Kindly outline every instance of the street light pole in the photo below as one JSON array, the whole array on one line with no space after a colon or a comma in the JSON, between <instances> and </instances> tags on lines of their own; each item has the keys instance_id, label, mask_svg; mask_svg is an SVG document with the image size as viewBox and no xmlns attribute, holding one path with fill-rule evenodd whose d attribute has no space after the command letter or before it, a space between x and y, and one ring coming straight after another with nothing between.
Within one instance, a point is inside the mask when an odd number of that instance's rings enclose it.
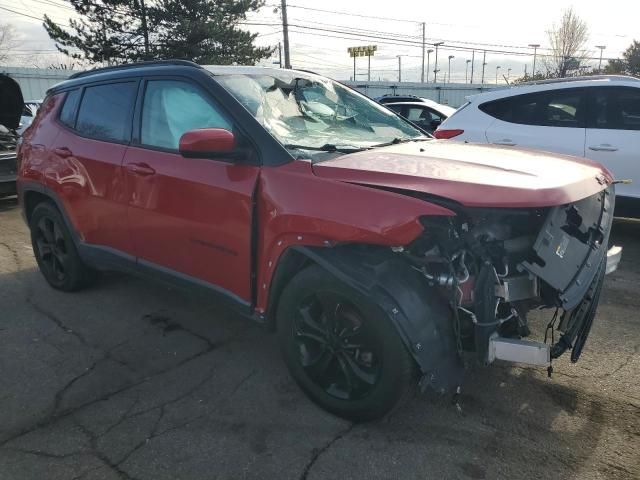
<instances>
[{"instance_id":1,"label":"street light pole","mask_svg":"<svg viewBox=\"0 0 640 480\"><path fill-rule=\"evenodd\" d=\"M451 83L451 60L456 57L452 55L449 55L448 58L448 83Z\"/></svg>"},{"instance_id":2,"label":"street light pole","mask_svg":"<svg viewBox=\"0 0 640 480\"><path fill-rule=\"evenodd\" d=\"M474 69L475 59L475 50L473 50L472 53L471 67L471 71L470 84L473 84Z\"/></svg>"},{"instance_id":3,"label":"street light pole","mask_svg":"<svg viewBox=\"0 0 640 480\"><path fill-rule=\"evenodd\" d=\"M509 83L510 77L510 73L512 70L512 68L508 68L507 79L507 83Z\"/></svg>"},{"instance_id":4,"label":"street light pole","mask_svg":"<svg viewBox=\"0 0 640 480\"><path fill-rule=\"evenodd\" d=\"M481 84L482 85L484 85L485 73L485 68L487 64L486 59L486 49L483 53L482 73Z\"/></svg>"},{"instance_id":5,"label":"street light pole","mask_svg":"<svg viewBox=\"0 0 640 480\"><path fill-rule=\"evenodd\" d=\"M536 62L537 48L541 47L540 46L540 44L529 44L528 46L534 49L533 62L532 78L535 79L536 66Z\"/></svg>"},{"instance_id":6,"label":"street light pole","mask_svg":"<svg viewBox=\"0 0 640 480\"><path fill-rule=\"evenodd\" d=\"M498 72L501 67L502 66L496 66L496 86L498 83Z\"/></svg>"},{"instance_id":7,"label":"street light pole","mask_svg":"<svg viewBox=\"0 0 640 480\"><path fill-rule=\"evenodd\" d=\"M466 60L465 77L465 85L468 81L468 71L469 63L472 61L468 59Z\"/></svg>"},{"instance_id":8,"label":"street light pole","mask_svg":"<svg viewBox=\"0 0 640 480\"><path fill-rule=\"evenodd\" d=\"M435 51L432 49L428 49L427 52L427 65L426 69L427 75L427 80L428 82L428 77L430 61L430 54Z\"/></svg>"},{"instance_id":9,"label":"street light pole","mask_svg":"<svg viewBox=\"0 0 640 480\"><path fill-rule=\"evenodd\" d=\"M602 73L601 67L603 54L603 50L607 47L604 45L599 45L595 47L599 49L600 49L600 53L598 71L600 73Z\"/></svg>"},{"instance_id":10,"label":"street light pole","mask_svg":"<svg viewBox=\"0 0 640 480\"><path fill-rule=\"evenodd\" d=\"M401 55L397 55L398 61L398 81L400 84L401 80L401 60L402 56Z\"/></svg>"},{"instance_id":11,"label":"street light pole","mask_svg":"<svg viewBox=\"0 0 640 480\"><path fill-rule=\"evenodd\" d=\"M437 42L433 44L435 47L435 60L434 75L434 79L433 83L435 84L437 82L438 64L438 47L444 44L444 42Z\"/></svg>"},{"instance_id":12,"label":"street light pole","mask_svg":"<svg viewBox=\"0 0 640 480\"><path fill-rule=\"evenodd\" d=\"M422 62L421 79L421 83L424 83L425 79L425 51L426 47L425 40L425 35L426 23L422 21Z\"/></svg>"}]
</instances>

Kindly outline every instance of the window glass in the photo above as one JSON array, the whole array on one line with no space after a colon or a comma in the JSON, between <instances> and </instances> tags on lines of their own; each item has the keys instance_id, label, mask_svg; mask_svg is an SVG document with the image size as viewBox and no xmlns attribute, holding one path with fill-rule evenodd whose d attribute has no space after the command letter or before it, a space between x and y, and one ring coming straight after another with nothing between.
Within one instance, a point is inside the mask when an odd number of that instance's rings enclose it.
<instances>
[{"instance_id":1,"label":"window glass","mask_svg":"<svg viewBox=\"0 0 640 480\"><path fill-rule=\"evenodd\" d=\"M592 104L593 108L591 115L591 128L629 130L640 130L640 89L634 88L614 88L598 89L595 94Z\"/></svg>"},{"instance_id":2,"label":"window glass","mask_svg":"<svg viewBox=\"0 0 640 480\"><path fill-rule=\"evenodd\" d=\"M578 90L569 90L563 89L557 91L520 95L482 104L479 109L494 117L507 122L530 125L564 127L580 127L582 123L581 119L582 111L582 92Z\"/></svg>"},{"instance_id":3,"label":"window glass","mask_svg":"<svg viewBox=\"0 0 640 480\"><path fill-rule=\"evenodd\" d=\"M210 99L194 86L187 82L168 80L148 81L145 93L142 111L141 144L178 150L180 137L187 131L200 128L220 128L231 130L232 126Z\"/></svg>"},{"instance_id":4,"label":"window glass","mask_svg":"<svg viewBox=\"0 0 640 480\"><path fill-rule=\"evenodd\" d=\"M581 100L582 94L577 91L565 91L561 90L544 96L544 100L542 103L542 125L561 127L569 127L576 128L580 126L580 116Z\"/></svg>"},{"instance_id":5,"label":"window glass","mask_svg":"<svg viewBox=\"0 0 640 480\"><path fill-rule=\"evenodd\" d=\"M78 104L80 94L80 90L78 89L67 92L62 109L61 110L59 118L62 123L72 128L74 127L75 117L76 112Z\"/></svg>"},{"instance_id":6,"label":"window glass","mask_svg":"<svg viewBox=\"0 0 640 480\"><path fill-rule=\"evenodd\" d=\"M128 140L130 136L130 129L127 121L133 108L136 91L136 82L123 82L85 88L78 114L76 129L82 134L97 139L122 142Z\"/></svg>"}]
</instances>

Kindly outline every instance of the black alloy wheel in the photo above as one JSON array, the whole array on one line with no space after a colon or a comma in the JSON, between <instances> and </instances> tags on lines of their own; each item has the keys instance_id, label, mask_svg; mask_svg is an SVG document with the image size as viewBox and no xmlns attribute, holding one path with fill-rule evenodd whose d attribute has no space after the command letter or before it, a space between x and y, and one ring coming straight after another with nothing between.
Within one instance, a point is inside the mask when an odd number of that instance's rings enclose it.
<instances>
[{"instance_id":1,"label":"black alloy wheel","mask_svg":"<svg viewBox=\"0 0 640 480\"><path fill-rule=\"evenodd\" d=\"M64 291L74 291L82 288L89 284L95 277L95 272L86 266L84 264L79 256L74 242L61 214L53 204L48 202L42 202L36 206L31 214L29 223L31 234L32 246L36 260L43 276L52 287Z\"/></svg>"},{"instance_id":2,"label":"black alloy wheel","mask_svg":"<svg viewBox=\"0 0 640 480\"><path fill-rule=\"evenodd\" d=\"M371 324L366 322L363 315L347 298L329 291L317 292L300 303L296 320L294 333L299 352L299 362L310 378L330 396L345 400L355 400L367 396L379 381L382 365L380 341L372 330Z\"/></svg>"},{"instance_id":3,"label":"black alloy wheel","mask_svg":"<svg viewBox=\"0 0 640 480\"><path fill-rule=\"evenodd\" d=\"M277 314L278 336L284 359L293 378L310 399L329 412L353 421L366 421L382 417L399 405L415 385L415 363L400 337L391 319L376 303L372 297L365 295L339 280L318 265L311 265L298 272L285 287L278 301Z\"/></svg>"}]
</instances>

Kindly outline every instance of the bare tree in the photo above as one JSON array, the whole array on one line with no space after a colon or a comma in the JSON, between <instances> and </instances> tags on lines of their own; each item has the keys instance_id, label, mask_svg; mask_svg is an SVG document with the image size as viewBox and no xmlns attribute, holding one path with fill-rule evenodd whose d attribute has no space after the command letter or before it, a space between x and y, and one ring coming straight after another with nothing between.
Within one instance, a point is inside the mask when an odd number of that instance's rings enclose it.
<instances>
[{"instance_id":1,"label":"bare tree","mask_svg":"<svg viewBox=\"0 0 640 480\"><path fill-rule=\"evenodd\" d=\"M561 20L560 25L554 25L552 30L547 32L549 44L552 52L550 56L545 59L545 65L549 74L555 77L566 77L570 72L578 70L582 60L588 56L588 52L585 47L589 38L589 33L587 25L576 13L572 7L564 11Z\"/></svg>"},{"instance_id":2,"label":"bare tree","mask_svg":"<svg viewBox=\"0 0 640 480\"><path fill-rule=\"evenodd\" d=\"M9 55L10 51L14 49L18 44L18 39L14 29L12 25L8 24L0 24L0 63L3 63L9 59Z\"/></svg>"}]
</instances>

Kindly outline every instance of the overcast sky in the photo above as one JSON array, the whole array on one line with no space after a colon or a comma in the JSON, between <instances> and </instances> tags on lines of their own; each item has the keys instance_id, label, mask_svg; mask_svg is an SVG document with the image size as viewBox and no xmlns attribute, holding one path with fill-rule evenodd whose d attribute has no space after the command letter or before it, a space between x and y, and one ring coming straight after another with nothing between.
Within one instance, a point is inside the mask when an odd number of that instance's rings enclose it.
<instances>
[{"instance_id":1,"label":"overcast sky","mask_svg":"<svg viewBox=\"0 0 640 480\"><path fill-rule=\"evenodd\" d=\"M448 56L453 55L451 62L451 81L464 81L466 61L472 57L471 51L463 51L460 47L478 48L475 55L475 79L479 80L483 49L527 53L523 56L493 53L487 53L486 80L494 83L499 65L499 82L511 67L510 78L523 76L525 64L531 73L532 49L523 48L532 43L542 44L539 52L546 53L543 47L548 47L547 32L558 22L564 9L573 5L577 13L588 25L590 32L589 46L595 58L600 54L595 45L606 45L604 57L618 57L634 38L640 40L640 2L625 0L593 1L539 0L532 2L486 0L482 1L430 2L414 0L397 0L390 2L363 0L325 0L321 2L309 0L289 1L290 38L293 66L317 71L341 79L349 79L352 75L353 64L346 50L349 46L375 44L379 47L371 62L371 79L397 80L398 62L397 55L402 55L402 78L407 81L418 81L421 68L421 22L426 22L426 42L444 41L445 45L439 49L440 77L448 71ZM0 9L0 22L13 24L22 41L12 58L12 64L26 66L65 62L65 57L55 53L52 43L38 20ZM0 0L0 6L37 18L48 12L57 23L66 24L73 12L63 0ZM281 38L280 13L273 10L278 1L267 0L268 6L248 18L250 23L264 23L269 25L252 25L244 27L260 33L257 42L262 45L276 45ZM366 79L366 58L358 58L357 79ZM415 46L397 45L396 38L415 41ZM430 55L429 79L433 78L434 54ZM343 32L360 32L361 37L353 37ZM330 10L341 13L329 13L310 9ZM447 44L459 46L454 51ZM376 39L364 35L386 37ZM262 63L269 64L275 57Z\"/></svg>"}]
</instances>

